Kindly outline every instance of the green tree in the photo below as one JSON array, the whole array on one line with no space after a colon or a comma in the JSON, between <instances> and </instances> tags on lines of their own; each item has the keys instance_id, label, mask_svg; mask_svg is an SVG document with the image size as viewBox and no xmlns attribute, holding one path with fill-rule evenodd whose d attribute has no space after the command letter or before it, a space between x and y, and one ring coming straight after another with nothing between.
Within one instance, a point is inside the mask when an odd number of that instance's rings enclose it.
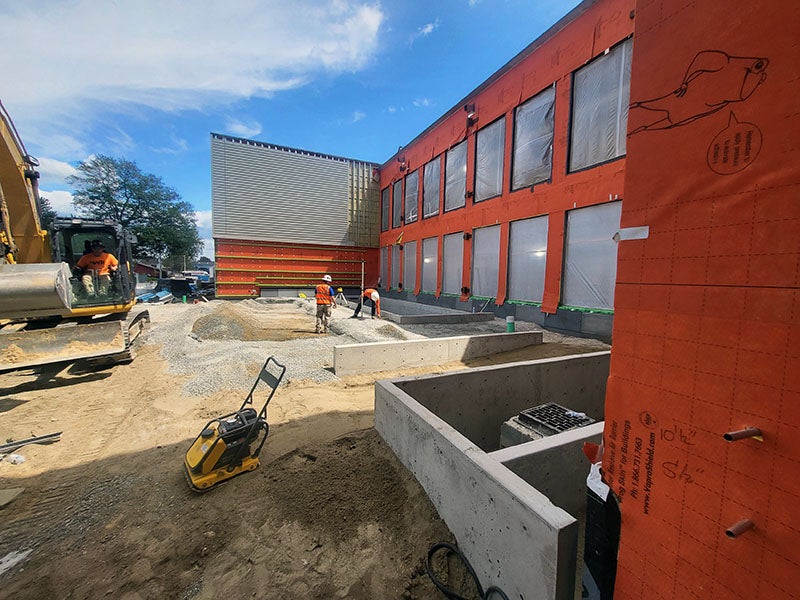
<instances>
[{"instance_id":1,"label":"green tree","mask_svg":"<svg viewBox=\"0 0 800 600\"><path fill-rule=\"evenodd\" d=\"M42 229L48 231L50 230L57 215L57 212L53 209L49 199L43 196L39 196L39 213Z\"/></svg>"},{"instance_id":2,"label":"green tree","mask_svg":"<svg viewBox=\"0 0 800 600\"><path fill-rule=\"evenodd\" d=\"M83 162L77 168L79 175L70 177L68 181L75 189L73 203L87 213L96 218L111 218L137 236L138 242L134 252L136 257L164 262L172 256L187 256L193 259L203 249L191 204L181 200L177 192L163 183L160 177L142 172L134 162L101 155L97 155Z\"/></svg>"}]
</instances>

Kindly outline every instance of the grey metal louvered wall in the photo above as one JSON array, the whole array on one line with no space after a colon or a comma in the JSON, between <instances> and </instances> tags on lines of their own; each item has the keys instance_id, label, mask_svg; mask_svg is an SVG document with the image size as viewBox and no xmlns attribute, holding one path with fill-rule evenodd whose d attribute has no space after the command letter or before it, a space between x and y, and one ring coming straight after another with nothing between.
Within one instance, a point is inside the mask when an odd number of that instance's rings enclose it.
<instances>
[{"instance_id":1,"label":"grey metal louvered wall","mask_svg":"<svg viewBox=\"0 0 800 600\"><path fill-rule=\"evenodd\" d=\"M211 134L212 194L212 236L216 238L371 247L378 247L380 219L379 188L372 174L379 165L252 141Z\"/></svg>"}]
</instances>

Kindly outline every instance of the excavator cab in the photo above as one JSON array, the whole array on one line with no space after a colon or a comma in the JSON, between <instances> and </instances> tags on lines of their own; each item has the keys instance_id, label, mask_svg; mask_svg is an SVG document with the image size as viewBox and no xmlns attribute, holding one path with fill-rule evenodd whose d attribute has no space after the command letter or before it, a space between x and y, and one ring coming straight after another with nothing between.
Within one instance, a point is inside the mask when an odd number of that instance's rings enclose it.
<instances>
[{"instance_id":1,"label":"excavator cab","mask_svg":"<svg viewBox=\"0 0 800 600\"><path fill-rule=\"evenodd\" d=\"M71 271L70 284L71 309L105 306L115 307L130 303L134 297L135 283L131 270L131 243L135 241L133 236L125 233L113 222L78 219L56 219L52 229L53 258L55 262L65 262ZM105 251L115 256L119 262L118 270L110 274L110 282L102 281L98 272L78 268L77 264L81 257L92 252L91 244L97 240L101 242Z\"/></svg>"}]
</instances>

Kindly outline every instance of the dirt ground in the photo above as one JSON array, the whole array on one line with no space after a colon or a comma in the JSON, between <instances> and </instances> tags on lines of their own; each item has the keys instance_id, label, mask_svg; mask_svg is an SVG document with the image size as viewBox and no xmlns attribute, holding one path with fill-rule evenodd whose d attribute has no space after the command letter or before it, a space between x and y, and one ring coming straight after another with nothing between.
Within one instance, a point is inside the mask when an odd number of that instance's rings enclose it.
<instances>
[{"instance_id":1,"label":"dirt ground","mask_svg":"<svg viewBox=\"0 0 800 600\"><path fill-rule=\"evenodd\" d=\"M0 374L0 442L63 431L61 441L47 445L27 445L16 452L26 459L20 464L0 461L0 490L24 487L24 491L0 511L0 598L208 599L212 598L395 599L418 600L442 597L425 574L424 563L428 548L437 541L455 541L418 484L373 429L374 380L410 373L363 375L322 383L291 379L277 390L269 410L270 431L257 471L238 477L207 493L199 495L189 490L183 475L183 455L208 419L238 409L246 390L226 390L203 396L186 396L181 389L188 376L171 374L159 345L139 345L134 362L93 372L56 368ZM437 371L598 350L598 344L562 337L553 342L479 360L442 366ZM276 309L268 325L287 340L313 336L313 322L304 313ZM229 309L223 304L196 324L195 331L225 324L225 331L248 330L240 313L226 319ZM165 306L150 327L169 327L169 306Z\"/></svg>"}]
</instances>

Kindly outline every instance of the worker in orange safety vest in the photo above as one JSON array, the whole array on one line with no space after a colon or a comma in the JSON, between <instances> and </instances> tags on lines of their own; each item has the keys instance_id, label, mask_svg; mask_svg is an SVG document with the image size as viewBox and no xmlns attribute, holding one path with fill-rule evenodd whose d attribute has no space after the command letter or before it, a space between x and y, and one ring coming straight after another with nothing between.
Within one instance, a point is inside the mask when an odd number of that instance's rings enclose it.
<instances>
[{"instance_id":1,"label":"worker in orange safety vest","mask_svg":"<svg viewBox=\"0 0 800 600\"><path fill-rule=\"evenodd\" d=\"M315 290L316 308L316 316L315 333L327 333L328 331L332 308L336 307L334 291L330 284L332 280L331 276L326 274L322 278L323 283L316 286Z\"/></svg>"},{"instance_id":2,"label":"worker in orange safety vest","mask_svg":"<svg viewBox=\"0 0 800 600\"><path fill-rule=\"evenodd\" d=\"M363 300L356 307L354 313L350 318L357 318L361 310L363 301L371 303L371 318L375 318L377 313L377 319L381 317L380 308L380 296L377 290L369 288L362 292L360 300Z\"/></svg>"}]
</instances>

